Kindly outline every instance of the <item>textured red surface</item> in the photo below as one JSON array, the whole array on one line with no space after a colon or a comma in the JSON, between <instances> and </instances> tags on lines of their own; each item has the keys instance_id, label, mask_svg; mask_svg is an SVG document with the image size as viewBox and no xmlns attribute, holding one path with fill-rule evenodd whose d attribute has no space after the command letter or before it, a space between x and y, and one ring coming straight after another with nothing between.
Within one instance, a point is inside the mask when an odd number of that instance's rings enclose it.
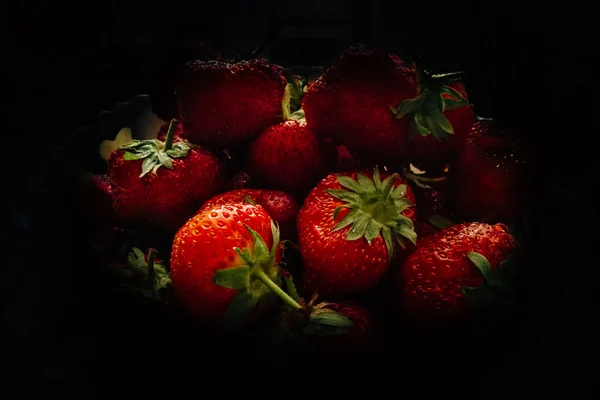
<instances>
[{"instance_id":1,"label":"textured red surface","mask_svg":"<svg viewBox=\"0 0 600 400\"><path fill-rule=\"evenodd\" d=\"M478 252L487 258L493 270L498 268L501 262L507 259L517 248L516 240L508 233L508 228L501 224L492 225L474 222L459 224L434 233L418 241L416 248L402 265L399 283L402 295L402 305L408 314L419 317L441 316L446 317L459 316L467 310L467 300L461 292L462 286L477 287L484 284L483 275L465 255L469 252Z\"/></svg>"},{"instance_id":2,"label":"textured red surface","mask_svg":"<svg viewBox=\"0 0 600 400\"><path fill-rule=\"evenodd\" d=\"M342 209L334 221L333 214L335 209L344 203L324 190L344 188L337 181L338 174L330 174L313 189L305 200L298 217L298 226L299 244L304 264L304 282L307 289L320 294L330 294L335 295L359 292L370 289L376 285L389 267L388 252L381 234L369 244L364 238L351 241L345 240L351 225L331 233L335 225L350 211L346 208ZM415 222L416 217L415 207L409 207L402 214ZM415 204L415 197L412 188L408 186L405 197ZM399 177L394 183L395 187L406 182ZM357 173L342 173L356 179ZM382 179L389 174L381 173Z\"/></svg>"},{"instance_id":3,"label":"textured red surface","mask_svg":"<svg viewBox=\"0 0 600 400\"><path fill-rule=\"evenodd\" d=\"M250 234L243 225L247 225L262 237L268 248L272 247L271 219L265 210L260 206L242 203L230 203L226 205L217 205L206 209L189 220L176 234L172 248L170 265L174 291L177 300L197 318L210 323L219 323L232 299L238 291L214 284L212 279L217 270L241 265L242 261L234 249L236 247L253 249L254 244Z\"/></svg>"}]
</instances>

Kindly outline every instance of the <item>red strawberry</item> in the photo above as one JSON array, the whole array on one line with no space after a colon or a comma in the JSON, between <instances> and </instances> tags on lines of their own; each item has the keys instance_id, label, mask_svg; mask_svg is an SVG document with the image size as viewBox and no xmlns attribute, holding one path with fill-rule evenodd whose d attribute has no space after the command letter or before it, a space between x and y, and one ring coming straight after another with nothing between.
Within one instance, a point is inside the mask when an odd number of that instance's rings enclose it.
<instances>
[{"instance_id":1,"label":"red strawberry","mask_svg":"<svg viewBox=\"0 0 600 400\"><path fill-rule=\"evenodd\" d=\"M286 83L282 68L259 59L234 63L219 61L195 61L187 63L177 85L176 94L180 117L188 139L193 143L213 147L223 147L256 137L262 131L282 117L282 104Z\"/></svg>"},{"instance_id":2,"label":"red strawberry","mask_svg":"<svg viewBox=\"0 0 600 400\"><path fill-rule=\"evenodd\" d=\"M202 205L199 212L205 209L233 202L244 202L249 200L263 207L273 219L278 223L281 235L285 239L293 239L296 235L296 220L299 209L299 205L292 196L285 192L276 190L254 189L245 188L229 191L218 195L210 199Z\"/></svg>"},{"instance_id":3,"label":"red strawberry","mask_svg":"<svg viewBox=\"0 0 600 400\"><path fill-rule=\"evenodd\" d=\"M201 204L220 190L222 179L222 167L216 157L208 151L184 141L174 142L168 138L166 142L155 140L141 141L135 140L112 152L108 164L108 174L112 189L113 207L122 218L141 221L171 230L179 228L197 209ZM176 121L172 121L170 131L174 133Z\"/></svg>"},{"instance_id":4,"label":"red strawberry","mask_svg":"<svg viewBox=\"0 0 600 400\"><path fill-rule=\"evenodd\" d=\"M524 146L519 139L509 134L496 122L488 120L478 120L475 125L459 159L450 169L452 181L450 187L452 191L452 205L463 219L490 222L503 222L508 223L517 221L522 213L523 205L525 198L529 164L525 152Z\"/></svg>"},{"instance_id":5,"label":"red strawberry","mask_svg":"<svg viewBox=\"0 0 600 400\"><path fill-rule=\"evenodd\" d=\"M223 323L239 326L254 308L264 295L271 292L271 288L280 279L277 261L279 249L279 234L272 220L264 208L260 206L238 202L234 202L206 208L185 223L177 233L174 239L170 261L172 282L176 299L195 317L211 325Z\"/></svg>"},{"instance_id":6,"label":"red strawberry","mask_svg":"<svg viewBox=\"0 0 600 400\"><path fill-rule=\"evenodd\" d=\"M407 111L412 115L405 115L402 119L412 119L413 123L408 134L407 161L430 173L440 173L447 164L457 158L474 122L474 113L471 105L466 105L467 97L466 89L462 83L453 83L441 87L443 90L440 98L438 82L424 84L419 87L420 96L412 101L416 106L417 110ZM421 106L419 101L430 101L436 98L438 106ZM444 122L432 122L426 118L440 119ZM416 129L416 117L422 124ZM459 100L452 107L453 98ZM400 117L406 110L397 115ZM447 129L441 129L441 125Z\"/></svg>"},{"instance_id":7,"label":"red strawberry","mask_svg":"<svg viewBox=\"0 0 600 400\"><path fill-rule=\"evenodd\" d=\"M112 190L106 176L96 175L89 173L83 173L80 177L80 183L76 188L74 195L74 199L79 222L85 222L90 224L94 227L99 227L106 228L117 222L118 218L112 205Z\"/></svg>"},{"instance_id":8,"label":"red strawberry","mask_svg":"<svg viewBox=\"0 0 600 400\"><path fill-rule=\"evenodd\" d=\"M277 189L291 193L299 197L304 197L316 183L326 175L328 157L323 146L314 132L308 129L304 121L289 120L267 128L252 144L247 155L245 168L252 177L254 185L261 187Z\"/></svg>"},{"instance_id":9,"label":"red strawberry","mask_svg":"<svg viewBox=\"0 0 600 400\"><path fill-rule=\"evenodd\" d=\"M304 283L310 291L325 294L337 295L365 291L375 286L386 272L396 251L396 245L406 246L405 238L414 243L417 239L414 230L415 210L414 206L415 198L412 190L399 175L384 173L385 180L381 181L379 171L375 170L359 173L336 173L328 175L313 189L305 200L298 217L298 230L300 251L304 262Z\"/></svg>"},{"instance_id":10,"label":"red strawberry","mask_svg":"<svg viewBox=\"0 0 600 400\"><path fill-rule=\"evenodd\" d=\"M305 112L308 127L322 137L332 137L335 143L344 144L361 158L366 158L374 164L394 162L402 155L406 144L401 132L408 130L410 123L409 119L397 119L390 111L390 105L398 105L404 100L414 98L417 94L413 70L405 65L397 55L369 49L360 48L347 50L336 63L328 68L319 79L309 86L303 99L303 108Z\"/></svg>"},{"instance_id":11,"label":"red strawberry","mask_svg":"<svg viewBox=\"0 0 600 400\"><path fill-rule=\"evenodd\" d=\"M411 317L422 318L451 317L466 316L469 312L469 300L476 304L506 294L503 289L508 289L501 264L516 252L517 246L515 239L508 232L508 228L501 224L491 225L473 222L454 225L419 240L415 249L403 264L401 270L400 290L404 309Z\"/></svg>"}]
</instances>

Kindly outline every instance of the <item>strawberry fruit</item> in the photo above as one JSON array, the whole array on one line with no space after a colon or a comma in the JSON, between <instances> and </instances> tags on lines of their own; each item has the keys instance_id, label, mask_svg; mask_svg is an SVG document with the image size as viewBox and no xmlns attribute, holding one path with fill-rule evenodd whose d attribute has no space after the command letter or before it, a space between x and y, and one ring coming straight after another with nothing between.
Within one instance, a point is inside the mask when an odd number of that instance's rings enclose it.
<instances>
[{"instance_id":1,"label":"strawberry fruit","mask_svg":"<svg viewBox=\"0 0 600 400\"><path fill-rule=\"evenodd\" d=\"M286 84L282 68L269 63L261 58L232 63L221 61L194 61L186 63L176 88L176 94L180 118L186 135L191 142L213 148L221 148L253 138L282 117L282 105Z\"/></svg>"},{"instance_id":2,"label":"strawberry fruit","mask_svg":"<svg viewBox=\"0 0 600 400\"><path fill-rule=\"evenodd\" d=\"M472 222L452 225L419 240L415 249L402 265L399 284L403 307L410 317L428 319L461 317L469 314L474 309L469 305L488 305L496 301L505 299L505 295L510 292L508 275L510 267L503 263L517 251L517 243L506 226L501 224L491 225L483 223Z\"/></svg>"},{"instance_id":3,"label":"strawberry fruit","mask_svg":"<svg viewBox=\"0 0 600 400\"><path fill-rule=\"evenodd\" d=\"M120 217L129 220L137 220L169 230L176 230L194 213L201 204L220 190L223 173L219 160L207 150L185 141L172 142L177 122L172 120L166 141L152 140L141 141L134 140L112 152L108 161L108 175L112 190L112 201L115 210Z\"/></svg>"},{"instance_id":4,"label":"strawberry fruit","mask_svg":"<svg viewBox=\"0 0 600 400\"><path fill-rule=\"evenodd\" d=\"M298 218L299 247L304 263L304 282L307 289L321 294L340 295L365 291L375 286L386 272L399 244L403 248L407 247L406 240L416 243L416 235L414 231L415 211L415 199L413 191L398 174L384 173L382 180L378 169L356 173L336 173L328 175L309 194L301 208Z\"/></svg>"}]
</instances>

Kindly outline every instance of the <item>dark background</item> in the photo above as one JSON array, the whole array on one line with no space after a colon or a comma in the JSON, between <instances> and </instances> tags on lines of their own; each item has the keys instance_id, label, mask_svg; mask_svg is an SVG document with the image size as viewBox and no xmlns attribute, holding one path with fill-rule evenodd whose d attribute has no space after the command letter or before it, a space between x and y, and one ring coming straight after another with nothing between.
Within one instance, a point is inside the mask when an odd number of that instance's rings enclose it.
<instances>
[{"instance_id":1,"label":"dark background","mask_svg":"<svg viewBox=\"0 0 600 400\"><path fill-rule=\"evenodd\" d=\"M7 30L3 65L7 98L2 132L5 169L3 177L7 193L2 238L6 247L2 281L6 339L11 369L24 382L46 382L66 396L79 393L75 380L78 358L85 358L95 332L82 333L74 328L75 287L82 283L70 278L66 254L72 253L70 207L60 175L43 163L76 127L90 123L98 113L139 93L149 93L169 56L169 49L187 37L201 39L229 57L259 47L268 29L280 30L280 41L266 51L272 60L286 66L304 62L308 65L326 65L351 43L360 42L400 52L422 53L430 63L444 69L468 70L468 90L479 114L501 119L536 145L540 168L537 181L539 197L536 213L539 273L538 309L529 334L538 337L537 348L528 351L535 367L555 385L577 388L587 381L583 375L572 381L574 367L591 354L589 315L582 316L595 288L588 286L590 271L585 250L594 246L589 226L597 219L596 195L598 164L593 144L597 131L591 95L595 81L593 30L595 7L568 2L526 8L525 2L512 2L334 1L309 1L302 5L282 0L268 2L220 1L212 3L169 1L155 5L141 1L27 1L4 4ZM23 391L36 385L20 386Z\"/></svg>"}]
</instances>

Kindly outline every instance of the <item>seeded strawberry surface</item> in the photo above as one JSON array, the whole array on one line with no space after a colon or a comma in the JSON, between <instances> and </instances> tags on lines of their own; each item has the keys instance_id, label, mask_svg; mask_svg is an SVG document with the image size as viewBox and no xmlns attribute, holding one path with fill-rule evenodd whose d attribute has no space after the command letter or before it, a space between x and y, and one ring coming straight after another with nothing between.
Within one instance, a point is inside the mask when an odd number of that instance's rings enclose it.
<instances>
[{"instance_id":1,"label":"seeded strawberry surface","mask_svg":"<svg viewBox=\"0 0 600 400\"><path fill-rule=\"evenodd\" d=\"M233 248L254 250L254 243L250 234L244 225L248 226L262 237L269 249L273 243L270 217L262 207L250 204L232 202L225 205L218 205L206 208L187 222L177 233L174 240L171 255L171 275L176 297L181 304L189 310L192 315L204 321L215 323L220 322L238 290L226 288L212 282L216 271L243 265L243 261Z\"/></svg>"},{"instance_id":2,"label":"seeded strawberry surface","mask_svg":"<svg viewBox=\"0 0 600 400\"><path fill-rule=\"evenodd\" d=\"M517 248L516 242L506 226L501 224L492 225L474 222L454 225L420 239L415 250L402 265L399 283L401 289L403 306L408 313L417 317L428 317L433 316L452 317L464 314L470 308L462 289L466 287L483 287L486 283L483 275L466 256L470 252L477 252L484 256L490 263L492 270L496 270Z\"/></svg>"},{"instance_id":3,"label":"seeded strawberry surface","mask_svg":"<svg viewBox=\"0 0 600 400\"><path fill-rule=\"evenodd\" d=\"M363 237L353 240L346 240L352 225L335 231L336 225L350 213L350 208L343 208L344 202L330 194L326 191L343 189L338 180L339 175L357 178L357 172L352 173L330 174L313 189L305 200L298 217L299 246L304 263L304 284L308 290L322 294L336 295L363 291L374 287L388 269L390 262L390 254L382 235L378 235L370 243ZM416 218L415 207L409 207L402 211L403 216L414 222ZM414 204L415 196L410 186L406 186L404 198ZM392 186L397 187L405 182L398 176ZM342 206L335 218L334 211ZM368 176L370 172L364 172Z\"/></svg>"},{"instance_id":4,"label":"seeded strawberry surface","mask_svg":"<svg viewBox=\"0 0 600 400\"><path fill-rule=\"evenodd\" d=\"M261 58L237 63L228 63L221 61L195 61L187 63L177 85L176 94L180 119L187 137L191 142L212 147L223 147L256 137L259 133L282 117L282 102L286 85L286 81L281 68L271 64Z\"/></svg>"}]
</instances>

